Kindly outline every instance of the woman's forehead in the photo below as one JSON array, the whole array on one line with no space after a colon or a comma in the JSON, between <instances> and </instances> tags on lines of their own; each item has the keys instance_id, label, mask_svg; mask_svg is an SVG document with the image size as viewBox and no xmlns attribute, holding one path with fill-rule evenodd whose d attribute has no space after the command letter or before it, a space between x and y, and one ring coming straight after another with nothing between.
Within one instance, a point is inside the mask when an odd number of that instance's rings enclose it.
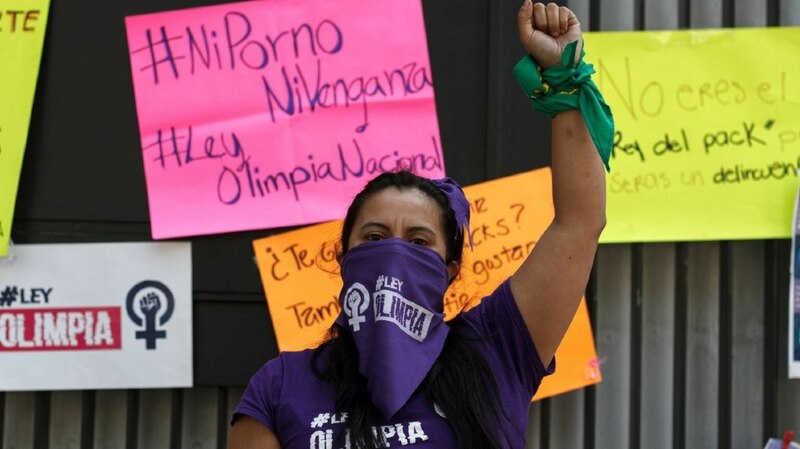
<instances>
[{"instance_id":1,"label":"woman's forehead","mask_svg":"<svg viewBox=\"0 0 800 449\"><path fill-rule=\"evenodd\" d=\"M397 221L402 221L408 225L428 224L430 226L441 226L441 211L435 200L416 188L402 190L392 187L378 192L365 201L360 211L357 223L377 222L389 225Z\"/></svg>"}]
</instances>

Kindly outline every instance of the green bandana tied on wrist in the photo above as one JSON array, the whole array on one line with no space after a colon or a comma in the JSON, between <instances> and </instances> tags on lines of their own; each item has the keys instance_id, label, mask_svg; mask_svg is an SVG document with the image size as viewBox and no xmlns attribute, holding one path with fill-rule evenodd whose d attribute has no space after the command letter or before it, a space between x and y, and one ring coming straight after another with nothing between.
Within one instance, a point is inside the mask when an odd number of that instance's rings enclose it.
<instances>
[{"instance_id":1,"label":"green bandana tied on wrist","mask_svg":"<svg viewBox=\"0 0 800 449\"><path fill-rule=\"evenodd\" d=\"M613 144L614 132L614 124L611 109L606 103L597 87L591 79L591 75L595 72L592 65L584 63L583 58L585 53L582 49L578 65L573 65L578 42L576 41L567 45L562 55L560 66L553 66L543 70L530 55L523 57L514 67L513 72L518 82L530 99L533 109L550 117L567 110L580 109L587 127L606 169L610 171L609 160Z\"/></svg>"}]
</instances>

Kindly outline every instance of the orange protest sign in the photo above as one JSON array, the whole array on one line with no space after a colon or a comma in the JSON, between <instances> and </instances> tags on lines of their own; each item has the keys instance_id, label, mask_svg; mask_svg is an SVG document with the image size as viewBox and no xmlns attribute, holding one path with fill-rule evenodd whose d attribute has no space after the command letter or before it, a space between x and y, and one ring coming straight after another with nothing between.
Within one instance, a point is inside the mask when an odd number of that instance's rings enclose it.
<instances>
[{"instance_id":1,"label":"orange protest sign","mask_svg":"<svg viewBox=\"0 0 800 449\"><path fill-rule=\"evenodd\" d=\"M515 271L535 246L537 240L551 222L553 213L550 169L540 169L471 186L464 188L471 205L471 230L475 250L465 252L461 273L445 295L445 313L449 319L465 308L473 307ZM293 351L314 347L324 339L325 333L339 312L338 295L342 286L336 258L341 222L329 222L253 241L254 247L278 344L280 351ZM546 378L534 399L540 399L599 382L601 378L586 305L583 300L557 353L558 368L555 374Z\"/></svg>"}]
</instances>

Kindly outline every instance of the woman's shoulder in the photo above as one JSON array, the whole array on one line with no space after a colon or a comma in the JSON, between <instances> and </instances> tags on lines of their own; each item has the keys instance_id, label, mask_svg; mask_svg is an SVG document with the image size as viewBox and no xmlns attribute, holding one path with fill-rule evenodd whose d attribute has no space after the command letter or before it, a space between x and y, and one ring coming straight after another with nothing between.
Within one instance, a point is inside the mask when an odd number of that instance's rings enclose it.
<instances>
[{"instance_id":1,"label":"woman's shoulder","mask_svg":"<svg viewBox=\"0 0 800 449\"><path fill-rule=\"evenodd\" d=\"M312 363L316 357L321 355L325 351L320 351L315 356L316 349L307 349L298 351L285 351L281 352L275 357L269 360L262 366L261 371L267 371L273 374L281 373L284 377L288 375L295 375L300 372L311 371Z\"/></svg>"},{"instance_id":2,"label":"woman's shoulder","mask_svg":"<svg viewBox=\"0 0 800 449\"><path fill-rule=\"evenodd\" d=\"M280 352L276 359L280 360L284 363L291 364L298 363L304 361L310 361L313 357L316 349L304 349L306 350L292 351L286 351Z\"/></svg>"},{"instance_id":3,"label":"woman's shoulder","mask_svg":"<svg viewBox=\"0 0 800 449\"><path fill-rule=\"evenodd\" d=\"M297 351L285 351L265 363L251 378L249 386L259 391L263 390L269 393L273 400L283 397L286 392L292 392L300 387L305 388L324 389L324 383L312 367L315 362L313 349Z\"/></svg>"},{"instance_id":4,"label":"woman's shoulder","mask_svg":"<svg viewBox=\"0 0 800 449\"><path fill-rule=\"evenodd\" d=\"M298 422L306 422L314 417L308 418L314 412L306 410L312 404L327 404L333 401L330 387L320 380L311 367L314 351L309 349L300 351L285 351L265 363L252 377L234 413L233 421L240 415L247 415L257 420L283 439L287 435L292 435L299 429ZM297 423L287 418L294 416L303 416Z\"/></svg>"},{"instance_id":5,"label":"woman's shoulder","mask_svg":"<svg viewBox=\"0 0 800 449\"><path fill-rule=\"evenodd\" d=\"M510 288L510 284L508 278L490 293L482 297L478 303L461 313L453 320L453 324L469 329L474 332L481 334L490 333L496 330L496 326L503 323L508 319L513 318L515 313L519 314Z\"/></svg>"}]
</instances>

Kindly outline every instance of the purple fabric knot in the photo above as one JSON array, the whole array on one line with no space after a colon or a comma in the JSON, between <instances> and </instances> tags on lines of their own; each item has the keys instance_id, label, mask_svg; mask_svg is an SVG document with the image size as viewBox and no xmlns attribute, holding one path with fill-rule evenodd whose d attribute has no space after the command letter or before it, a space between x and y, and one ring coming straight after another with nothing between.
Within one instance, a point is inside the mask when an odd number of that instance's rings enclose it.
<instances>
[{"instance_id":1,"label":"purple fabric knot","mask_svg":"<svg viewBox=\"0 0 800 449\"><path fill-rule=\"evenodd\" d=\"M465 231L466 235L471 251L473 247L472 237L469 226L470 218L470 205L460 185L447 176L446 178L431 180L444 195L447 199L450 207L454 212L456 221L456 236Z\"/></svg>"}]
</instances>

